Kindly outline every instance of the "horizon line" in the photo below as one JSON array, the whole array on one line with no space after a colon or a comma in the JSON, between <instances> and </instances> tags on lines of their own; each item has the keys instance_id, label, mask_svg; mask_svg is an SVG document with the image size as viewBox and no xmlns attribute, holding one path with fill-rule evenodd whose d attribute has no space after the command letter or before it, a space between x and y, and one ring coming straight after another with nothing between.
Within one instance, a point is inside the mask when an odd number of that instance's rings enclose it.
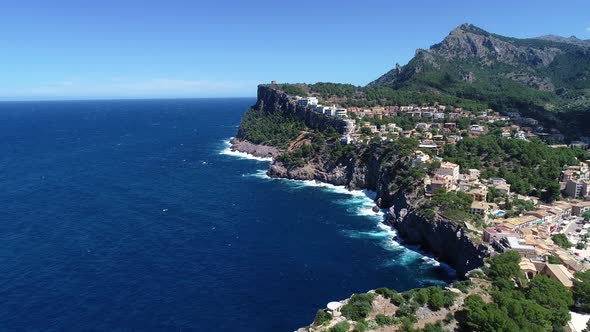
<instances>
[{"instance_id":1,"label":"horizon line","mask_svg":"<svg viewBox=\"0 0 590 332\"><path fill-rule=\"evenodd\" d=\"M256 98L255 94L254 96L222 96L200 97L122 97L118 98L108 97L100 98L102 97L94 98L69 98L59 99L61 98L53 99L14 99L8 98L6 99L0 98L0 103L19 102L63 102L86 101L131 101L135 100L139 101L162 100L184 100L207 99L239 99Z\"/></svg>"}]
</instances>

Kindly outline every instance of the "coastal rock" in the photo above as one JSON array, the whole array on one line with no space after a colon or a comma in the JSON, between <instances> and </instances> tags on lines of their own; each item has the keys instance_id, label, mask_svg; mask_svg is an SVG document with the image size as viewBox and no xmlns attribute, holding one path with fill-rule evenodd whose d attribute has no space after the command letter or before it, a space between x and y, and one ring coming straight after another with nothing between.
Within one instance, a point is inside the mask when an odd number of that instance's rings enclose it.
<instances>
[{"instance_id":1,"label":"coastal rock","mask_svg":"<svg viewBox=\"0 0 590 332\"><path fill-rule=\"evenodd\" d=\"M230 149L233 151L237 151L247 153L257 157L267 158L268 156L273 158L277 156L281 153L281 150L277 148L272 146L255 144L250 142L246 140L242 140L234 138L230 141L231 145Z\"/></svg>"},{"instance_id":2,"label":"coastal rock","mask_svg":"<svg viewBox=\"0 0 590 332\"><path fill-rule=\"evenodd\" d=\"M483 265L483 259L489 255L489 250L479 239L478 234L469 234L466 226L462 223L446 219L438 215L432 218L421 215L415 206L416 198L399 191L394 197L394 204L388 211L387 221L398 230L398 233L405 243L419 245L424 249L434 254L437 259L447 263L455 269L458 275L463 276L468 272Z\"/></svg>"},{"instance_id":3,"label":"coastal rock","mask_svg":"<svg viewBox=\"0 0 590 332\"><path fill-rule=\"evenodd\" d=\"M402 172L408 163L404 157L400 157L394 149L378 144L369 144L368 146L358 147L353 157L341 157L334 161L328 154L318 153L302 164L289 164L276 157L271 164L267 173L270 177L303 180L313 180L347 187L352 190L366 189L376 192L376 203L378 208L389 209L387 221L398 230L398 234L406 243L420 245L426 250L431 252L440 260L447 263L456 270L460 276L473 269L480 267L488 253L487 247L478 243L478 235L470 234L465 225L438 217L432 220L420 215L417 208L425 198L418 183L409 193L396 187L396 174ZM284 93L265 86L259 86L259 99L254 107L263 108L268 112L289 111L306 119L306 125L321 128L339 124L326 122L327 117L296 106Z\"/></svg>"}]
</instances>

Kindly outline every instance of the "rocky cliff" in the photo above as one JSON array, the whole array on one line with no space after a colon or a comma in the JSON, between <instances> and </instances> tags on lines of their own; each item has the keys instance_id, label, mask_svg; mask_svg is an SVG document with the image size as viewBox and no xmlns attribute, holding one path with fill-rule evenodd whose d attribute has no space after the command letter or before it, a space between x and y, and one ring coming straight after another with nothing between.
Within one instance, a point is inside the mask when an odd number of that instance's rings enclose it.
<instances>
[{"instance_id":1,"label":"rocky cliff","mask_svg":"<svg viewBox=\"0 0 590 332\"><path fill-rule=\"evenodd\" d=\"M478 234L471 234L465 224L446 219L439 215L428 217L421 214L416 204L420 199L415 192L409 193L400 190L393 196L392 205L388 210L387 221L397 229L399 235L405 243L420 245L423 249L433 253L438 259L447 263L457 271L458 275L462 275L483 265L483 259L489 255L488 247L480 243Z\"/></svg>"},{"instance_id":2,"label":"rocky cliff","mask_svg":"<svg viewBox=\"0 0 590 332\"><path fill-rule=\"evenodd\" d=\"M445 219L437 215L433 219L422 215L418 207L424 198L421 185L396 189L390 185L397 181L396 174L401 173L408 164L405 159L394 154L378 145L372 145L362 152L360 157L341 160L337 162L331 160L323 154L303 165L288 165L276 159L271 165L268 172L271 177L275 177L305 180L315 180L345 186L351 189L368 189L377 192L377 199L376 204L383 209L388 209L387 222L397 229L402 240L408 244L419 245L425 250L432 253L438 259L447 263L457 271L458 275L462 275L471 270L481 266L485 257L489 255L487 247L480 244L478 239L479 235L470 233L464 224Z\"/></svg>"},{"instance_id":3,"label":"rocky cliff","mask_svg":"<svg viewBox=\"0 0 590 332\"><path fill-rule=\"evenodd\" d=\"M280 90L276 85L259 85L257 92L257 103L252 107L256 110L260 110L271 113L278 112L285 112L293 115L304 122L306 127L311 129L323 131L332 128L342 133L346 124L342 119L323 115L312 110L311 108L298 105L293 97ZM246 136L241 127L236 137L239 139Z\"/></svg>"},{"instance_id":4,"label":"rocky cliff","mask_svg":"<svg viewBox=\"0 0 590 332\"><path fill-rule=\"evenodd\" d=\"M420 215L418 207L424 198L420 179L412 179L410 175L412 167L407 156L400 155L401 148L395 143L382 144L378 142L365 145L359 145L346 153L335 154L333 146L325 145L302 163L289 163L274 152L274 157L267 174L272 177L305 180L315 180L332 184L345 186L350 189L367 189L377 193L376 203L380 208L389 210L387 221L398 230L403 240L410 244L419 244L439 258L456 269L459 275L482 265L483 259L487 254L486 248L477 244L476 239L471 237L464 225L438 217L430 219ZM258 99L254 109L270 112L287 112L294 115L305 123L307 128L322 131L331 127L341 131L344 124L342 120L325 116L299 106L285 93L270 86L260 85L258 91ZM237 149L245 145L248 151L258 151L256 145L237 140L233 145ZM237 137L243 137L243 132L241 128ZM267 147L261 150L267 153Z\"/></svg>"},{"instance_id":5,"label":"rocky cliff","mask_svg":"<svg viewBox=\"0 0 590 332\"><path fill-rule=\"evenodd\" d=\"M383 209L388 209L387 222L397 229L399 235L406 244L419 245L426 251L430 252L438 259L450 265L456 270L458 275L463 275L467 272L483 265L483 259L489 255L488 248L478 242L478 234L470 234L464 224L445 219L437 215L432 219L420 214L418 207L421 199L416 190L408 194L405 190L399 190L391 193L388 189L391 178L384 169L372 165L359 165L357 160L347 165L332 165L322 164L315 161L300 167L289 167L280 162L274 161L270 167L268 173L271 177L276 177L305 180L315 180L330 183L336 185L344 185L351 189L369 189L377 192L377 205Z\"/></svg>"}]
</instances>

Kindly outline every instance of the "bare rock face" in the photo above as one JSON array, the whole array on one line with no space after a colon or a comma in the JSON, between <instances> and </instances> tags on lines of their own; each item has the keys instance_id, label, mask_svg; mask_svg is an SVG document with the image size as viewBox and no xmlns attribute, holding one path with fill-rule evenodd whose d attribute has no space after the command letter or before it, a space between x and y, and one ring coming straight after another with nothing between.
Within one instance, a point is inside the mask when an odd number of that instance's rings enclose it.
<instances>
[{"instance_id":1,"label":"bare rock face","mask_svg":"<svg viewBox=\"0 0 590 332\"><path fill-rule=\"evenodd\" d=\"M471 57L478 58L484 61L488 59L511 65L515 65L524 63L530 66L537 67L544 67L549 65L562 51L557 48L548 48L542 49L515 45L515 44L499 38L492 34L488 33L469 24L463 24L451 32L441 43L436 45L427 51L447 59L459 58L463 59Z\"/></svg>"},{"instance_id":2,"label":"bare rock face","mask_svg":"<svg viewBox=\"0 0 590 332\"><path fill-rule=\"evenodd\" d=\"M393 204L388 210L387 218L389 223L397 229L398 233L405 243L419 245L424 249L434 254L438 259L447 263L455 269L458 275L462 276L472 270L482 266L484 258L489 256L489 250L485 245L481 244L468 234L466 226L461 223L446 219L436 215L433 219L420 214L416 207L420 197L413 193L406 193L401 191L394 194Z\"/></svg>"},{"instance_id":3,"label":"bare rock face","mask_svg":"<svg viewBox=\"0 0 590 332\"><path fill-rule=\"evenodd\" d=\"M257 157L265 158L269 157L273 158L277 156L281 153L281 150L275 147L271 146L255 144L245 140L241 140L236 138L234 138L230 141L231 145L230 149L233 151L237 151L247 153Z\"/></svg>"}]
</instances>

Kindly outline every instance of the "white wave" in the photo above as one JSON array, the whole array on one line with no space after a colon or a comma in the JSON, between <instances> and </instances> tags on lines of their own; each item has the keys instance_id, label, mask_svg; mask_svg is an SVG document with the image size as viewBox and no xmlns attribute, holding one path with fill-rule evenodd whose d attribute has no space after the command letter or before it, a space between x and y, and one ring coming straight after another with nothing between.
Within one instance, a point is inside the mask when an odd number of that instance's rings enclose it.
<instances>
[{"instance_id":1,"label":"white wave","mask_svg":"<svg viewBox=\"0 0 590 332\"><path fill-rule=\"evenodd\" d=\"M243 152L231 150L231 146L230 140L224 141L224 145L225 147L219 154L232 156L235 157L242 159L254 160L261 161L271 162L273 158L269 157L259 157Z\"/></svg>"},{"instance_id":2,"label":"white wave","mask_svg":"<svg viewBox=\"0 0 590 332\"><path fill-rule=\"evenodd\" d=\"M247 177L253 177L267 180L272 179L267 175L267 171L264 169L260 169L262 170L258 170L254 173L246 174L242 174L242 176Z\"/></svg>"},{"instance_id":3,"label":"white wave","mask_svg":"<svg viewBox=\"0 0 590 332\"><path fill-rule=\"evenodd\" d=\"M387 238L387 239L391 238L390 234L388 232L384 231L353 231L348 230L343 232L349 237L352 238L362 239L363 238L382 239Z\"/></svg>"},{"instance_id":4,"label":"white wave","mask_svg":"<svg viewBox=\"0 0 590 332\"><path fill-rule=\"evenodd\" d=\"M349 213L363 217L367 217L375 221L375 231L354 231L348 230L342 231L347 237L358 239L370 239L379 240L383 248L389 251L399 253L395 259L388 260L383 264L386 266L401 266L410 265L418 261L422 261L425 266L443 267L450 276L456 275L455 270L446 264L439 262L431 256L422 252L417 246L410 246L402 245L394 239L397 235L397 231L391 226L384 223L383 220L385 213L381 210L374 212L373 208L375 204L376 193L368 190L350 190L344 186L340 186L313 180L298 180L279 178L272 178L268 176L264 168L253 173L243 175L269 180L283 181L293 188L319 188L329 192L349 196L345 199L340 200L336 203L346 206Z\"/></svg>"}]
</instances>

